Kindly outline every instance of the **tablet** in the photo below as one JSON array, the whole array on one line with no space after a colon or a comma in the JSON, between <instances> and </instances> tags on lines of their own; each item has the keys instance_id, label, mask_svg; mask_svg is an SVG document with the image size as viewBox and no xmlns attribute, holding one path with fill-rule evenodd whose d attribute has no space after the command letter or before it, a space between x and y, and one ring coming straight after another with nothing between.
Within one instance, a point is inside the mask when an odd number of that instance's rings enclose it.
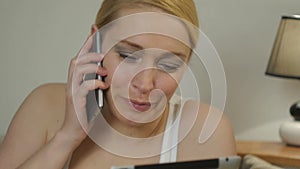
<instances>
[{"instance_id":1,"label":"tablet","mask_svg":"<svg viewBox=\"0 0 300 169\"><path fill-rule=\"evenodd\" d=\"M232 156L228 157L223 157L219 158L202 160L186 161L180 162L164 163L156 164L140 165L122 166L116 167L114 166L110 168L113 169L238 169L240 165L241 159L239 156Z\"/></svg>"}]
</instances>

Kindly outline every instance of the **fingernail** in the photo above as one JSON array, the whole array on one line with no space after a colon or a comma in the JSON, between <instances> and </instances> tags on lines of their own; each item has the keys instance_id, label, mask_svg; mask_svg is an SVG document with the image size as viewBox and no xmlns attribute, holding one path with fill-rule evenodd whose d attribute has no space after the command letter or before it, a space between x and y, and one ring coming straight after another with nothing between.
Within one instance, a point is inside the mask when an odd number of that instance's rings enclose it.
<instances>
[{"instance_id":1,"label":"fingernail","mask_svg":"<svg viewBox=\"0 0 300 169\"><path fill-rule=\"evenodd\" d=\"M99 66L98 69L98 73L102 75L106 74L105 75L107 74L107 70L104 68Z\"/></svg>"}]
</instances>

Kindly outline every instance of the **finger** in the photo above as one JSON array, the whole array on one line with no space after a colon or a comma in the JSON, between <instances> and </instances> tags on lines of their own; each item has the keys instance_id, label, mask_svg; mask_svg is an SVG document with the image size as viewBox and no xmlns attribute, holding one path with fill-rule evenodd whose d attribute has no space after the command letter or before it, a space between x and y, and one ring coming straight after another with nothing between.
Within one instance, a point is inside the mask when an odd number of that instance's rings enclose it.
<instances>
[{"instance_id":1,"label":"finger","mask_svg":"<svg viewBox=\"0 0 300 169\"><path fill-rule=\"evenodd\" d=\"M93 62L96 63L101 62L104 56L104 54L93 53L89 53L84 55L79 56L77 60L77 64L85 64Z\"/></svg>"},{"instance_id":2,"label":"finger","mask_svg":"<svg viewBox=\"0 0 300 169\"><path fill-rule=\"evenodd\" d=\"M98 66L97 74L101 76L106 76L108 73L106 68L104 67Z\"/></svg>"},{"instance_id":3,"label":"finger","mask_svg":"<svg viewBox=\"0 0 300 169\"><path fill-rule=\"evenodd\" d=\"M99 66L96 64L88 64L84 65L81 65L76 68L76 77L73 77L80 80L74 82L80 82L84 80L88 80L95 79L97 74L98 75L102 76L107 76L107 69L104 67ZM89 76L87 75L92 74ZM87 76L89 77L84 77Z\"/></svg>"},{"instance_id":4,"label":"finger","mask_svg":"<svg viewBox=\"0 0 300 169\"><path fill-rule=\"evenodd\" d=\"M72 80L73 86L76 88L78 88L80 84L81 84L84 79L84 76L87 75L95 76L95 77L91 77L92 79L96 78L96 74L98 72L99 66L96 64L87 64L83 65L77 65L74 71L73 77Z\"/></svg>"},{"instance_id":5,"label":"finger","mask_svg":"<svg viewBox=\"0 0 300 169\"><path fill-rule=\"evenodd\" d=\"M90 91L95 90L100 88L100 89L104 90L108 88L109 87L105 82L98 80L86 80L88 81L84 81L80 86L77 93L77 97L81 98L79 97L85 98L89 92Z\"/></svg>"},{"instance_id":6,"label":"finger","mask_svg":"<svg viewBox=\"0 0 300 169\"><path fill-rule=\"evenodd\" d=\"M71 82L73 77L73 72L76 65L78 61L78 57L82 55L82 54L89 53L87 52L91 49L92 45L92 41L93 37L92 39L93 36L89 36L87 40L86 40L84 44L78 53L76 57L73 58L70 62L68 73L68 82Z\"/></svg>"},{"instance_id":7,"label":"finger","mask_svg":"<svg viewBox=\"0 0 300 169\"><path fill-rule=\"evenodd\" d=\"M82 112L82 113L86 112L85 108L86 104L86 100L87 96L90 91L93 91L99 88L106 89L107 89L107 85L103 82L98 80L87 80L89 81L84 81L77 91L75 92L74 93L72 97L74 104L76 112Z\"/></svg>"},{"instance_id":8,"label":"finger","mask_svg":"<svg viewBox=\"0 0 300 169\"><path fill-rule=\"evenodd\" d=\"M73 77L74 71L75 68L82 64L93 63L91 62L97 63L101 62L102 58L103 60L104 55L103 54L91 53L87 53L89 54L83 55L80 57L76 57L72 59L69 66L68 77L68 81L71 82ZM94 73L97 71L93 72Z\"/></svg>"},{"instance_id":9,"label":"finger","mask_svg":"<svg viewBox=\"0 0 300 169\"><path fill-rule=\"evenodd\" d=\"M69 66L68 75L68 81L67 85L70 85L72 84L72 80L74 72L75 66L76 66L77 58L73 58L70 62ZM70 87L72 86L68 86Z\"/></svg>"},{"instance_id":10,"label":"finger","mask_svg":"<svg viewBox=\"0 0 300 169\"><path fill-rule=\"evenodd\" d=\"M102 76L102 77L107 75L107 71L105 67L101 67L95 64L85 64L87 65L82 65L78 66L73 74L72 82L69 83L72 83L73 89L74 90L76 91L82 83L82 82L86 80L97 79L96 74Z\"/></svg>"},{"instance_id":11,"label":"finger","mask_svg":"<svg viewBox=\"0 0 300 169\"><path fill-rule=\"evenodd\" d=\"M80 87L77 91L73 98L75 109L77 113L77 115L82 125L86 127L83 128L88 129L92 125L91 121L89 121L87 120L86 111L86 98L89 92L97 89L100 88L104 90L108 88L108 84L107 86L104 82L97 80L87 80L89 81L84 81ZM92 122L94 120L93 118Z\"/></svg>"}]
</instances>

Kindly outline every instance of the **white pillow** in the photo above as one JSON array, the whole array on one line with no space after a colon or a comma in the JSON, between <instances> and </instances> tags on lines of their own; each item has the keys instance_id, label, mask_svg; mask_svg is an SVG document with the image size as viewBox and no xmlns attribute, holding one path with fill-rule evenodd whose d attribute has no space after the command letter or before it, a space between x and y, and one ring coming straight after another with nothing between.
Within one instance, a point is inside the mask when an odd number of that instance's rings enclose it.
<instances>
[{"instance_id":1,"label":"white pillow","mask_svg":"<svg viewBox=\"0 0 300 169\"><path fill-rule=\"evenodd\" d=\"M255 156L251 155L247 155L243 157L243 161L242 164L241 169L284 169L277 166L271 164Z\"/></svg>"}]
</instances>

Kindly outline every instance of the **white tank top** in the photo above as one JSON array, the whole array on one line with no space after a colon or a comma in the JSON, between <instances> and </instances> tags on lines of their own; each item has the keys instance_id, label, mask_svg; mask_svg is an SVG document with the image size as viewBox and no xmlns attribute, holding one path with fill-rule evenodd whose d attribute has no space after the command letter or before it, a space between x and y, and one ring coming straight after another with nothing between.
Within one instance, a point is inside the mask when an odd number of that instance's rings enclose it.
<instances>
[{"instance_id":1,"label":"white tank top","mask_svg":"<svg viewBox=\"0 0 300 169\"><path fill-rule=\"evenodd\" d=\"M169 102L169 111L166 126L165 128L168 129L170 128L171 132L165 132L163 138L161 153L160 158L160 163L175 162L177 159L177 153L178 135L179 125L181 114L182 106L180 106L180 97L176 95L173 95ZM69 169L69 165L72 157L72 155L71 155L68 160L63 169ZM175 125L172 127L170 126Z\"/></svg>"}]
</instances>

